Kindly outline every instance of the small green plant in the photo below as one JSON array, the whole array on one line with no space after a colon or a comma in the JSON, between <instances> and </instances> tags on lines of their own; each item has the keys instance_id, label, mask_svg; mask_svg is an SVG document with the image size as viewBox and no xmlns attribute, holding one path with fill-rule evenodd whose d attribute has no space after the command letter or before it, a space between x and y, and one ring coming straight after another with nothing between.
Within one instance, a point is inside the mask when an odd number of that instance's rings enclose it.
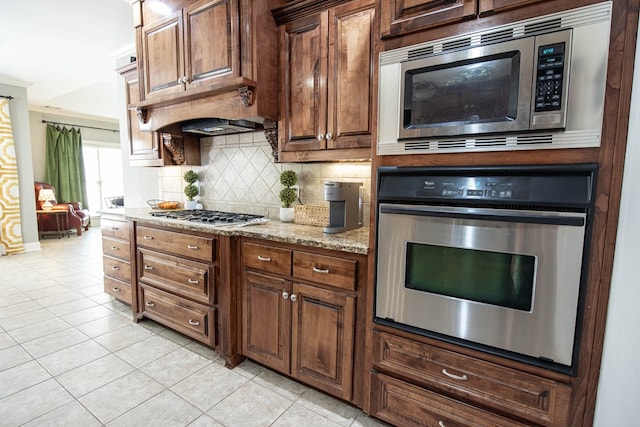
<instances>
[{"instance_id":1,"label":"small green plant","mask_svg":"<svg viewBox=\"0 0 640 427\"><path fill-rule=\"evenodd\" d=\"M184 188L184 192L187 197L189 201L193 201L193 198L198 195L199 191L197 186L193 184L198 180L198 174L192 170L187 170L183 176L183 179L189 184Z\"/></svg>"},{"instance_id":2,"label":"small green plant","mask_svg":"<svg viewBox=\"0 0 640 427\"><path fill-rule=\"evenodd\" d=\"M297 198L297 193L295 189L291 188L293 186L297 183L297 175L295 171L289 170L284 170L280 175L280 183L285 187L280 191L279 196L281 203L284 208L290 208L292 204Z\"/></svg>"}]
</instances>

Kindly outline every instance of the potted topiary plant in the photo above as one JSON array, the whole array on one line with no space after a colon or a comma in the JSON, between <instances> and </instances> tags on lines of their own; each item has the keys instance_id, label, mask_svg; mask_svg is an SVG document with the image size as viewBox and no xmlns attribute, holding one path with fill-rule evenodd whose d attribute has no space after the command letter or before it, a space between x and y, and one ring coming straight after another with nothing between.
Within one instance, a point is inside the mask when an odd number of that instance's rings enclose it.
<instances>
[{"instance_id":1,"label":"potted topiary plant","mask_svg":"<svg viewBox=\"0 0 640 427\"><path fill-rule=\"evenodd\" d=\"M297 198L297 194L296 190L292 188L297 182L297 173L291 170L284 170L280 175L280 183L285 187L280 191L279 196L282 206L280 209L280 220L283 222L292 222L294 218L294 210L291 206Z\"/></svg>"},{"instance_id":2,"label":"potted topiary plant","mask_svg":"<svg viewBox=\"0 0 640 427\"><path fill-rule=\"evenodd\" d=\"M193 198L199 194L199 188L194 184L198 179L198 175L194 170L189 170L184 173L183 178L187 183L184 189L184 193L187 197L187 201L185 204L185 208L191 210L196 209L197 203Z\"/></svg>"}]
</instances>

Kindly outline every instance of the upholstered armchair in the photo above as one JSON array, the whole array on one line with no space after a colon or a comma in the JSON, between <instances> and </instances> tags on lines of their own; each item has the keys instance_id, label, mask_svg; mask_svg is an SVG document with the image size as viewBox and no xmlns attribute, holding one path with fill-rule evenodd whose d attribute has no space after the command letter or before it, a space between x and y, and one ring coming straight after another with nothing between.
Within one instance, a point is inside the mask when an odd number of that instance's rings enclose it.
<instances>
[{"instance_id":1,"label":"upholstered armchair","mask_svg":"<svg viewBox=\"0 0 640 427\"><path fill-rule=\"evenodd\" d=\"M90 215L88 210L82 208L82 204L79 202L65 202L59 203L55 200L51 201L53 205L52 210L67 210L68 214L69 228L75 228L78 236L81 236L83 228L86 232L90 224ZM41 210L44 202L39 200L39 194L41 189L52 189L55 195L55 189L52 185L42 182L34 182L34 186L37 210ZM53 217L43 217L39 224L40 231L57 231L56 219Z\"/></svg>"}]
</instances>

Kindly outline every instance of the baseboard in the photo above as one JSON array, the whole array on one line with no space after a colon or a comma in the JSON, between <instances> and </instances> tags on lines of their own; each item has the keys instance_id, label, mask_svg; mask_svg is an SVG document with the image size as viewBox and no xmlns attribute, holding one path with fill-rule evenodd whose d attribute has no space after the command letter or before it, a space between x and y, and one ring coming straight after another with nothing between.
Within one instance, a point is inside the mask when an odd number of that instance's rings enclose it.
<instances>
[{"instance_id":1,"label":"baseboard","mask_svg":"<svg viewBox=\"0 0 640 427\"><path fill-rule=\"evenodd\" d=\"M24 252L28 252L37 251L41 250L41 246L39 241L35 242L23 243L24 248Z\"/></svg>"}]
</instances>

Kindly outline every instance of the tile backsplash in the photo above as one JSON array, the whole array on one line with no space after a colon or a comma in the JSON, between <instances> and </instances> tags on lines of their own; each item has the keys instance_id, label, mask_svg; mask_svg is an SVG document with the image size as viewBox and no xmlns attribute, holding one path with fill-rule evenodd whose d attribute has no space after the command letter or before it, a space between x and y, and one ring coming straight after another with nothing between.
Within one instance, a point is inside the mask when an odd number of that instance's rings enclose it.
<instances>
[{"instance_id":1,"label":"tile backsplash","mask_svg":"<svg viewBox=\"0 0 640 427\"><path fill-rule=\"evenodd\" d=\"M194 167L167 167L159 168L160 197L165 200L187 201L183 191L186 184L182 178L185 171L191 169L198 172L200 193L196 198L206 209L261 214L277 220L280 206L278 195L282 187L279 181L280 172L287 169L294 170L298 175L298 183L300 190L300 199L304 204L315 205L327 205L323 198L323 185L325 181L363 182L363 206L364 224L368 224L369 216L371 181L371 162L299 163L274 163L271 153L271 148L266 140L263 132L251 132L241 134L202 138L201 143L201 152L202 166Z\"/></svg>"}]
</instances>

